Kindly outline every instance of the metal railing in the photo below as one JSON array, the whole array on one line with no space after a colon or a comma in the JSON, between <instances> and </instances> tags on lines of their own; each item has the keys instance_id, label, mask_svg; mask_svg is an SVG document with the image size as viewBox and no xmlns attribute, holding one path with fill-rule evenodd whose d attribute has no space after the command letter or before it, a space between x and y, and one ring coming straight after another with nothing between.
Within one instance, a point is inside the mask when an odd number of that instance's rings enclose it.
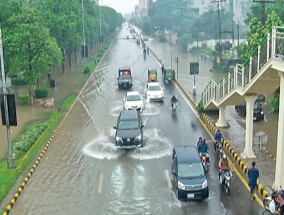
<instances>
[{"instance_id":1,"label":"metal railing","mask_svg":"<svg viewBox=\"0 0 284 215\"><path fill-rule=\"evenodd\" d=\"M243 65L237 64L232 71L231 71L218 83L211 80L201 95L201 99L203 103L204 107L213 100L217 103L227 95L235 89L239 88L241 91L252 79L263 67L268 61L272 59L276 59L284 61L284 27L273 27L271 32L266 35L256 49L252 52L251 56Z\"/></svg>"}]
</instances>

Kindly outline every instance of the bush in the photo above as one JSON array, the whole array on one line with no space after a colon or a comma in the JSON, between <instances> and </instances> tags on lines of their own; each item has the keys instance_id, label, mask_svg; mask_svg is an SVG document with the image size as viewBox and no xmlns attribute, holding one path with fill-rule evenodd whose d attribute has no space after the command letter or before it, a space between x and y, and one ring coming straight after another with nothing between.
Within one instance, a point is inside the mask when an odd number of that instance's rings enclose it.
<instances>
[{"instance_id":1,"label":"bush","mask_svg":"<svg viewBox=\"0 0 284 215\"><path fill-rule=\"evenodd\" d=\"M26 132L25 132L21 138L14 139L12 145L13 145L14 153L16 156L16 158L19 158L23 156L31 147L43 132L44 132L47 127L47 123L41 123L39 124L35 124L29 127Z\"/></svg>"},{"instance_id":2,"label":"bush","mask_svg":"<svg viewBox=\"0 0 284 215\"><path fill-rule=\"evenodd\" d=\"M35 97L38 98L47 98L47 97L49 93L49 89L47 88L38 88L36 89L35 90Z\"/></svg>"},{"instance_id":3,"label":"bush","mask_svg":"<svg viewBox=\"0 0 284 215\"><path fill-rule=\"evenodd\" d=\"M202 113L204 111L203 100L200 100L198 104L197 111L198 109L198 113Z\"/></svg>"},{"instance_id":4,"label":"bush","mask_svg":"<svg viewBox=\"0 0 284 215\"><path fill-rule=\"evenodd\" d=\"M280 92L280 88L279 88L274 92L273 99L272 97L269 103L272 108L275 112L278 112L279 110L279 106Z\"/></svg>"},{"instance_id":5,"label":"bush","mask_svg":"<svg viewBox=\"0 0 284 215\"><path fill-rule=\"evenodd\" d=\"M13 78L12 77L11 82L13 86L18 86L27 85L28 83L28 81L24 79L17 78Z\"/></svg>"},{"instance_id":6,"label":"bush","mask_svg":"<svg viewBox=\"0 0 284 215\"><path fill-rule=\"evenodd\" d=\"M29 95L27 94L20 94L22 95L18 95L17 98L18 104L23 105L28 105L29 103Z\"/></svg>"},{"instance_id":7,"label":"bush","mask_svg":"<svg viewBox=\"0 0 284 215\"><path fill-rule=\"evenodd\" d=\"M84 72L84 74L86 74L90 73L90 68L89 67L85 67Z\"/></svg>"}]
</instances>

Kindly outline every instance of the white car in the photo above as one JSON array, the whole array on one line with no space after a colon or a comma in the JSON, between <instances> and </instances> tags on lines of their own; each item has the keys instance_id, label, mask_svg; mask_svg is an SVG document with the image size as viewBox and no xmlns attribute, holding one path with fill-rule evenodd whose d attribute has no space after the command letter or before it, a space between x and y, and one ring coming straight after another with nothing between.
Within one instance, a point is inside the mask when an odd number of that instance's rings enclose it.
<instances>
[{"instance_id":1,"label":"white car","mask_svg":"<svg viewBox=\"0 0 284 215\"><path fill-rule=\"evenodd\" d=\"M130 110L135 109L140 112L144 109L144 104L143 99L138 91L129 91L131 92L127 92L125 97L124 100L124 106L126 110Z\"/></svg>"},{"instance_id":2,"label":"white car","mask_svg":"<svg viewBox=\"0 0 284 215\"><path fill-rule=\"evenodd\" d=\"M164 99L164 93L162 88L158 82L148 82L146 86L144 91L145 95L145 97L149 100L163 101Z\"/></svg>"}]
</instances>

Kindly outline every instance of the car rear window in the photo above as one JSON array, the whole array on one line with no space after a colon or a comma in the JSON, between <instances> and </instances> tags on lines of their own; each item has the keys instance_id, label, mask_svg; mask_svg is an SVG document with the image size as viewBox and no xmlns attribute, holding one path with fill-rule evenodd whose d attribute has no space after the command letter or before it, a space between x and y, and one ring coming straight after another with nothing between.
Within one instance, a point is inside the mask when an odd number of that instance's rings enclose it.
<instances>
[{"instance_id":1,"label":"car rear window","mask_svg":"<svg viewBox=\"0 0 284 215\"><path fill-rule=\"evenodd\" d=\"M180 177L189 178L193 178L202 177L204 175L204 171L201 162L196 162L194 163L184 163L178 164L178 176Z\"/></svg>"},{"instance_id":2,"label":"car rear window","mask_svg":"<svg viewBox=\"0 0 284 215\"><path fill-rule=\"evenodd\" d=\"M123 120L119 122L118 127L119 130L125 130L134 129L138 129L139 127L138 121L136 120Z\"/></svg>"},{"instance_id":3,"label":"car rear window","mask_svg":"<svg viewBox=\"0 0 284 215\"><path fill-rule=\"evenodd\" d=\"M139 95L128 95L126 100L129 101L137 101L141 100Z\"/></svg>"},{"instance_id":4,"label":"car rear window","mask_svg":"<svg viewBox=\"0 0 284 215\"><path fill-rule=\"evenodd\" d=\"M149 86L149 91L160 91L161 90L160 86L156 85L157 86Z\"/></svg>"}]
</instances>

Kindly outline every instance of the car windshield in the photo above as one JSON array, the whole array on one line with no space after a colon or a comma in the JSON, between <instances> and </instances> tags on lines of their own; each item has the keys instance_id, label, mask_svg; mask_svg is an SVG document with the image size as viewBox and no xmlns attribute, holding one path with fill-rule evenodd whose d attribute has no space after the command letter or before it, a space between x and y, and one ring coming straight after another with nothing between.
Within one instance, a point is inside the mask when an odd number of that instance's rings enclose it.
<instances>
[{"instance_id":1,"label":"car windshield","mask_svg":"<svg viewBox=\"0 0 284 215\"><path fill-rule=\"evenodd\" d=\"M259 102L255 102L254 105L254 109L258 109L261 108L261 104Z\"/></svg>"},{"instance_id":2,"label":"car windshield","mask_svg":"<svg viewBox=\"0 0 284 215\"><path fill-rule=\"evenodd\" d=\"M193 178L200 177L204 175L204 171L201 163L200 162L196 162L194 163L182 163L178 165L178 176L184 178Z\"/></svg>"},{"instance_id":3,"label":"car windshield","mask_svg":"<svg viewBox=\"0 0 284 215\"><path fill-rule=\"evenodd\" d=\"M141 100L139 95L128 95L126 99L128 101L140 101Z\"/></svg>"},{"instance_id":4,"label":"car windshield","mask_svg":"<svg viewBox=\"0 0 284 215\"><path fill-rule=\"evenodd\" d=\"M161 89L162 88L158 85L153 85L155 86L149 86L148 90L151 91L160 91Z\"/></svg>"},{"instance_id":5,"label":"car windshield","mask_svg":"<svg viewBox=\"0 0 284 215\"><path fill-rule=\"evenodd\" d=\"M139 127L138 121L136 120L123 120L119 122L118 127L119 130L125 130L134 129L138 129Z\"/></svg>"},{"instance_id":6,"label":"car windshield","mask_svg":"<svg viewBox=\"0 0 284 215\"><path fill-rule=\"evenodd\" d=\"M123 79L130 79L132 77L128 76L122 75L118 78Z\"/></svg>"}]
</instances>

